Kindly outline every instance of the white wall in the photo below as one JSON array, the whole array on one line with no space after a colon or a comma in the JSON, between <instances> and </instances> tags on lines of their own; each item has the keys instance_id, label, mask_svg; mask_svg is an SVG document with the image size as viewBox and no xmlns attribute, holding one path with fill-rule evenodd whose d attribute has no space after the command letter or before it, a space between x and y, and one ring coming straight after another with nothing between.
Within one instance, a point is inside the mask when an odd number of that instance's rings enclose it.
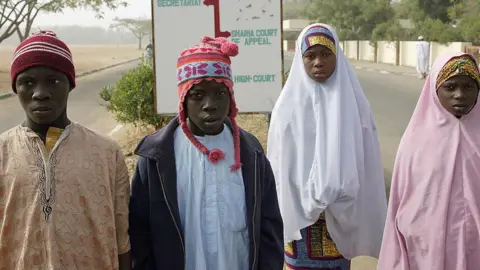
<instances>
[{"instance_id":1,"label":"white wall","mask_svg":"<svg viewBox=\"0 0 480 270\"><path fill-rule=\"evenodd\" d=\"M375 49L373 45L370 41L344 41L340 44L346 56L351 59L366 61L375 61ZM471 46L473 44L466 42L454 42L447 44L441 44L433 42L430 45L430 66L438 56L446 52L465 52L467 46ZM399 65L415 67L416 65L416 52L415 47L417 43L416 41L400 41L399 46L398 55ZM376 53L378 63L396 64L397 60L397 50L395 42L379 41L378 43L377 55ZM294 43L289 43L285 46L288 42L284 41L284 49L288 51L294 50Z\"/></svg>"},{"instance_id":2,"label":"white wall","mask_svg":"<svg viewBox=\"0 0 480 270\"><path fill-rule=\"evenodd\" d=\"M367 61L375 61L375 50L373 45L368 41L344 41L343 44L344 51L347 57L351 59L357 59ZM464 42L454 42L447 44L441 44L434 42L430 42L430 65L440 55L446 52L465 52L465 48L472 45L472 43ZM416 41L401 41L399 44L399 65L415 67L416 65L416 51L415 47L417 43ZM396 64L397 52L396 43L394 42L378 41L377 58L378 63ZM357 57L357 43L359 48L359 54Z\"/></svg>"}]
</instances>

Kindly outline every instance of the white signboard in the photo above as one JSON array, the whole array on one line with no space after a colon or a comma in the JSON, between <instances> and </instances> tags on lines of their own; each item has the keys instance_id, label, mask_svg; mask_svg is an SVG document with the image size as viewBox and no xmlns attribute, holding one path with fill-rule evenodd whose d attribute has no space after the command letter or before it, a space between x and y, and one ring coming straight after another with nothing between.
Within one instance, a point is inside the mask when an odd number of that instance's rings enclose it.
<instances>
[{"instance_id":1,"label":"white signboard","mask_svg":"<svg viewBox=\"0 0 480 270\"><path fill-rule=\"evenodd\" d=\"M268 113L272 110L282 88L281 13L281 0L153 0L152 4L153 12L154 45L156 86L156 106L158 114L176 114L178 110L178 100L176 74L176 65L179 54L185 49L200 42L201 37L205 36L214 37L225 37L239 45L239 55L232 58L232 68L236 101L240 112L251 112Z\"/></svg>"}]
</instances>

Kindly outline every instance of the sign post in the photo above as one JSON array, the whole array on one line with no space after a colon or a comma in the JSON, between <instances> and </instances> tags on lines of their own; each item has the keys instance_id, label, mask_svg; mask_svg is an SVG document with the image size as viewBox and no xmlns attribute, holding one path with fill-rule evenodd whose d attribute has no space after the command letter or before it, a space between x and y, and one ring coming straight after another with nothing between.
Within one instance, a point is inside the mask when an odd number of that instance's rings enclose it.
<instances>
[{"instance_id":1,"label":"sign post","mask_svg":"<svg viewBox=\"0 0 480 270\"><path fill-rule=\"evenodd\" d=\"M282 88L283 71L282 42L282 1L278 0L152 0L152 18L154 38L154 64L156 88L156 112L161 115L175 115L178 110L178 103L176 73L177 58L181 51L199 42L202 36L219 37L225 37L239 45L239 55L232 58L232 69L237 105L241 113L270 113L272 110Z\"/></svg>"}]
</instances>

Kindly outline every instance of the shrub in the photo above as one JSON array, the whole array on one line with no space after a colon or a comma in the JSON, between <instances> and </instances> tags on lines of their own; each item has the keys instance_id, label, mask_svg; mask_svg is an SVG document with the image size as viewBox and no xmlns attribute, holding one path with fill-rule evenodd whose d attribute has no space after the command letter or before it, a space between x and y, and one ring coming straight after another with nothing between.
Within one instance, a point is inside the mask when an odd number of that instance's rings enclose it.
<instances>
[{"instance_id":1,"label":"shrub","mask_svg":"<svg viewBox=\"0 0 480 270\"><path fill-rule=\"evenodd\" d=\"M142 127L154 126L157 130L167 124L173 117L158 116L155 111L154 84L154 75L153 66L142 62L139 66L126 72L115 85L104 87L100 93L100 97L107 102L106 109L113 114L116 120L121 123L127 123Z\"/></svg>"},{"instance_id":2,"label":"shrub","mask_svg":"<svg viewBox=\"0 0 480 270\"><path fill-rule=\"evenodd\" d=\"M100 93L100 96L104 101L109 102L110 102L112 93L115 88L114 86L110 85L103 88L102 89Z\"/></svg>"}]
</instances>

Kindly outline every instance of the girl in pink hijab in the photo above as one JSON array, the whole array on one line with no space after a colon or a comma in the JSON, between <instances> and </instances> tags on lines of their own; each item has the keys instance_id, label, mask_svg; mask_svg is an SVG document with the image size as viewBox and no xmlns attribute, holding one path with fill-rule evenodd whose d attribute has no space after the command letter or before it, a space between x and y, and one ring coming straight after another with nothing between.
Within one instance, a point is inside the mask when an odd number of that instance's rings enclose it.
<instances>
[{"instance_id":1,"label":"girl in pink hijab","mask_svg":"<svg viewBox=\"0 0 480 270\"><path fill-rule=\"evenodd\" d=\"M478 65L470 55L459 53L449 53L438 58L426 82L413 115L400 143L395 163L387 219L378 266L378 270L471 270L480 269L480 107L477 103L480 82Z\"/></svg>"}]
</instances>

